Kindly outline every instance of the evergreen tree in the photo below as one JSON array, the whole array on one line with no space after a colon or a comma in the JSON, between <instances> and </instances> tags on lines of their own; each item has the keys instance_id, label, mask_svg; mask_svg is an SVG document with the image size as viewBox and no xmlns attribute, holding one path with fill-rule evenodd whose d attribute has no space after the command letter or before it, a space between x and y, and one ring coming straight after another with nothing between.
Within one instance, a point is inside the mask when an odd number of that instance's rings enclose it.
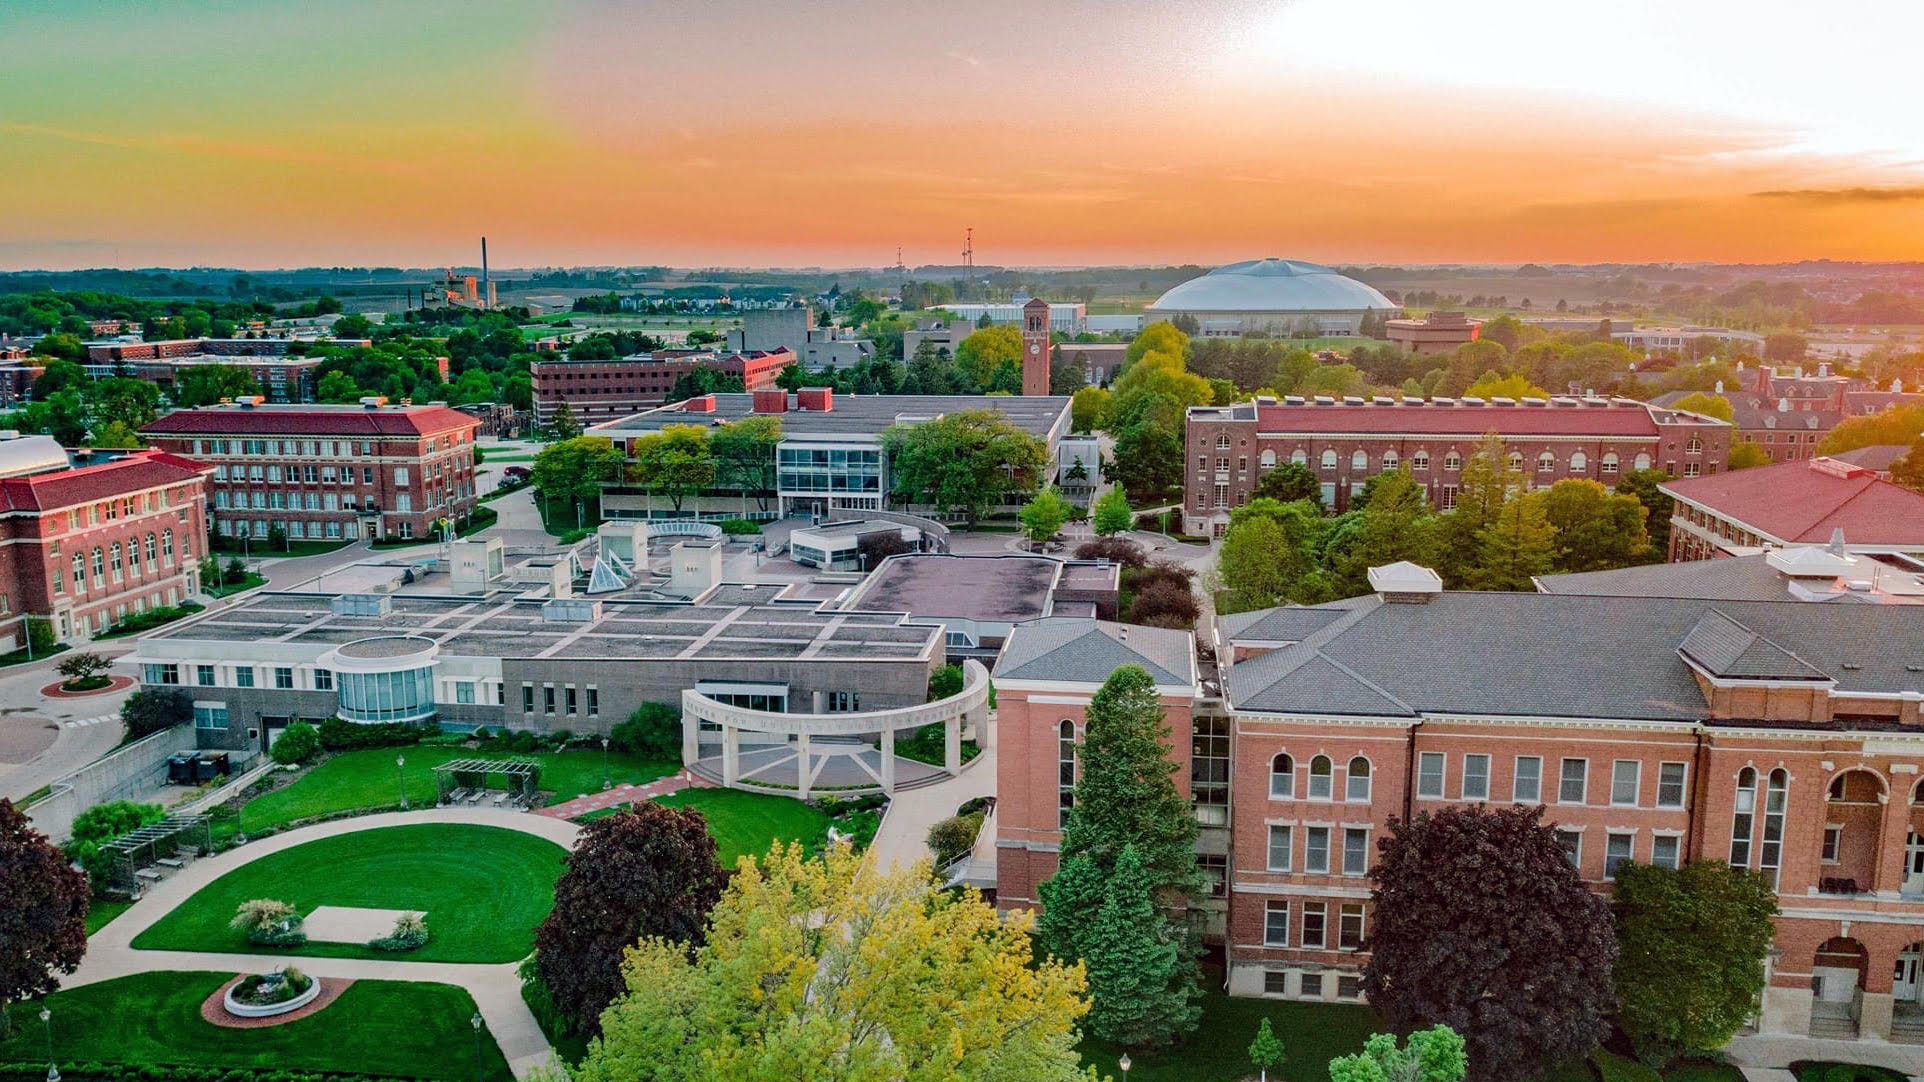
<instances>
[{"instance_id":1,"label":"evergreen tree","mask_svg":"<svg viewBox=\"0 0 1924 1082\"><path fill-rule=\"evenodd\" d=\"M1367 576L1368 569L1403 560L1431 567L1435 558L1436 517L1426 499L1424 489L1414 481L1406 467L1377 475L1371 482L1372 496L1361 512L1336 569L1348 594L1368 591Z\"/></svg>"},{"instance_id":2,"label":"evergreen tree","mask_svg":"<svg viewBox=\"0 0 1924 1082\"><path fill-rule=\"evenodd\" d=\"M1476 589L1521 591L1534 589L1532 577L1550 571L1556 554L1556 530L1546 516L1541 493L1526 493L1504 504L1494 522L1479 534L1480 550L1478 560L1470 575L1470 582Z\"/></svg>"},{"instance_id":3,"label":"evergreen tree","mask_svg":"<svg viewBox=\"0 0 1924 1082\"><path fill-rule=\"evenodd\" d=\"M1106 882L1106 895L1091 926L1084 960L1092 998L1087 1028L1101 1039L1132 1047L1163 1045L1193 1029L1200 1019L1200 990L1191 976L1193 969L1182 934L1155 908L1150 877L1133 844L1124 845Z\"/></svg>"},{"instance_id":4,"label":"evergreen tree","mask_svg":"<svg viewBox=\"0 0 1924 1082\"><path fill-rule=\"evenodd\" d=\"M1499 435L1492 431L1485 435L1463 465L1455 507L1445 517L1442 528L1439 571L1453 589L1466 585L1481 556L1483 531L1495 522L1504 505L1524 488L1524 477L1519 469L1510 465L1508 451Z\"/></svg>"},{"instance_id":5,"label":"evergreen tree","mask_svg":"<svg viewBox=\"0 0 1924 1082\"><path fill-rule=\"evenodd\" d=\"M559 441L573 439L581 435L582 429L567 402L563 401L558 406L550 420L549 433L554 440Z\"/></svg>"}]
</instances>

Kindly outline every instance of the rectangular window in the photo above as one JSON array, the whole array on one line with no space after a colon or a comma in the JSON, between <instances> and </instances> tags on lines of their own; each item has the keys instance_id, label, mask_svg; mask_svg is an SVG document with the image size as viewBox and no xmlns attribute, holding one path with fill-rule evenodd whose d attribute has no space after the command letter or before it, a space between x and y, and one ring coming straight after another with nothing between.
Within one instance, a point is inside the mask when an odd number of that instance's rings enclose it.
<instances>
[{"instance_id":1,"label":"rectangular window","mask_svg":"<svg viewBox=\"0 0 1924 1082\"><path fill-rule=\"evenodd\" d=\"M1301 947L1320 949L1326 947L1326 907L1324 903L1316 902L1304 904Z\"/></svg>"},{"instance_id":2,"label":"rectangular window","mask_svg":"<svg viewBox=\"0 0 1924 1082\"><path fill-rule=\"evenodd\" d=\"M473 704L475 700L474 684L470 681L455 681L454 686L455 700L456 704Z\"/></svg>"},{"instance_id":3,"label":"rectangular window","mask_svg":"<svg viewBox=\"0 0 1924 1082\"><path fill-rule=\"evenodd\" d=\"M1305 871L1314 874L1326 874L1329 870L1329 827L1308 827L1306 833Z\"/></svg>"},{"instance_id":4,"label":"rectangular window","mask_svg":"<svg viewBox=\"0 0 1924 1082\"><path fill-rule=\"evenodd\" d=\"M333 689L334 683L332 670L316 669L314 673L314 689L325 691Z\"/></svg>"},{"instance_id":5,"label":"rectangular window","mask_svg":"<svg viewBox=\"0 0 1924 1082\"><path fill-rule=\"evenodd\" d=\"M565 687L565 712L570 715L577 714L577 690L572 684Z\"/></svg>"},{"instance_id":6,"label":"rectangular window","mask_svg":"<svg viewBox=\"0 0 1924 1082\"><path fill-rule=\"evenodd\" d=\"M1638 802L1641 772L1641 762L1636 760L1615 760L1612 769L1611 804L1617 806L1635 806Z\"/></svg>"},{"instance_id":7,"label":"rectangular window","mask_svg":"<svg viewBox=\"0 0 1924 1082\"><path fill-rule=\"evenodd\" d=\"M1365 828L1345 828L1343 835L1343 875L1358 876L1367 874L1368 866L1368 839L1369 831Z\"/></svg>"},{"instance_id":8,"label":"rectangular window","mask_svg":"<svg viewBox=\"0 0 1924 1082\"><path fill-rule=\"evenodd\" d=\"M524 683L522 686L523 713L533 713L535 709L535 700L533 685Z\"/></svg>"},{"instance_id":9,"label":"rectangular window","mask_svg":"<svg viewBox=\"0 0 1924 1082\"><path fill-rule=\"evenodd\" d=\"M1362 980L1360 976L1339 974L1337 980L1337 998L1348 1000L1360 999L1362 995Z\"/></svg>"},{"instance_id":10,"label":"rectangular window","mask_svg":"<svg viewBox=\"0 0 1924 1082\"><path fill-rule=\"evenodd\" d=\"M1681 762L1665 762L1660 764L1657 797L1657 807L1662 808L1682 808L1684 803L1686 778L1686 764Z\"/></svg>"},{"instance_id":11,"label":"rectangular window","mask_svg":"<svg viewBox=\"0 0 1924 1082\"><path fill-rule=\"evenodd\" d=\"M1293 844L1293 828L1289 825L1270 825L1268 834L1267 870L1277 872L1286 872L1291 870L1291 864Z\"/></svg>"},{"instance_id":12,"label":"rectangular window","mask_svg":"<svg viewBox=\"0 0 1924 1082\"><path fill-rule=\"evenodd\" d=\"M1461 786L1461 797L1466 800L1487 800L1489 795L1489 783L1490 755L1480 754L1466 754L1463 758Z\"/></svg>"},{"instance_id":13,"label":"rectangular window","mask_svg":"<svg viewBox=\"0 0 1924 1082\"><path fill-rule=\"evenodd\" d=\"M1289 941L1290 905L1288 901L1271 901L1266 902L1264 926L1264 945L1274 947L1286 947Z\"/></svg>"},{"instance_id":14,"label":"rectangular window","mask_svg":"<svg viewBox=\"0 0 1924 1082\"><path fill-rule=\"evenodd\" d=\"M285 690L294 689L294 675L291 667L274 667L274 684L277 689Z\"/></svg>"},{"instance_id":15,"label":"rectangular window","mask_svg":"<svg viewBox=\"0 0 1924 1082\"><path fill-rule=\"evenodd\" d=\"M1287 986L1288 970L1264 970L1264 993L1268 995L1283 995L1287 993Z\"/></svg>"},{"instance_id":16,"label":"rectangular window","mask_svg":"<svg viewBox=\"0 0 1924 1082\"><path fill-rule=\"evenodd\" d=\"M1824 831L1821 855L1822 863L1838 863L1841 845L1841 835L1844 828L1842 824L1827 824Z\"/></svg>"},{"instance_id":17,"label":"rectangular window","mask_svg":"<svg viewBox=\"0 0 1924 1082\"><path fill-rule=\"evenodd\" d=\"M1575 758L1562 759L1558 802L1568 804L1582 804L1585 800L1587 789L1587 759Z\"/></svg>"},{"instance_id":18,"label":"rectangular window","mask_svg":"<svg viewBox=\"0 0 1924 1082\"><path fill-rule=\"evenodd\" d=\"M1324 974L1318 973L1303 973L1300 978L1300 997L1306 999L1321 999L1323 995L1324 983Z\"/></svg>"},{"instance_id":19,"label":"rectangular window","mask_svg":"<svg viewBox=\"0 0 1924 1082\"><path fill-rule=\"evenodd\" d=\"M591 687L586 690L587 716L592 718L599 716L598 688Z\"/></svg>"},{"instance_id":20,"label":"rectangular window","mask_svg":"<svg viewBox=\"0 0 1924 1082\"><path fill-rule=\"evenodd\" d=\"M1557 839L1568 855L1573 867L1581 869L1582 833L1577 831L1559 829L1555 832Z\"/></svg>"},{"instance_id":21,"label":"rectangular window","mask_svg":"<svg viewBox=\"0 0 1924 1082\"><path fill-rule=\"evenodd\" d=\"M1680 859L1680 837L1673 835L1656 835L1652 841L1652 865L1673 869L1679 868Z\"/></svg>"},{"instance_id":22,"label":"rectangular window","mask_svg":"<svg viewBox=\"0 0 1924 1082\"><path fill-rule=\"evenodd\" d=\"M205 730L225 730L228 725L228 712L224 705L208 705L196 704L193 709L195 728Z\"/></svg>"},{"instance_id":23,"label":"rectangular window","mask_svg":"<svg viewBox=\"0 0 1924 1082\"><path fill-rule=\"evenodd\" d=\"M236 666L235 673L235 686L243 688L251 688L255 686L255 669L250 665Z\"/></svg>"},{"instance_id":24,"label":"rectangular window","mask_svg":"<svg viewBox=\"0 0 1924 1082\"><path fill-rule=\"evenodd\" d=\"M551 685L544 685L543 689L544 711L548 714L554 714L556 711L556 699L555 688Z\"/></svg>"},{"instance_id":25,"label":"rectangular window","mask_svg":"<svg viewBox=\"0 0 1924 1082\"><path fill-rule=\"evenodd\" d=\"M1205 884L1208 897L1217 898L1226 897L1227 869L1227 856L1218 854L1200 854L1196 857L1198 869Z\"/></svg>"},{"instance_id":26,"label":"rectangular window","mask_svg":"<svg viewBox=\"0 0 1924 1082\"><path fill-rule=\"evenodd\" d=\"M1611 832L1606 835L1606 857L1604 874L1606 879L1614 879L1618 866L1632 859L1634 840L1634 834Z\"/></svg>"},{"instance_id":27,"label":"rectangular window","mask_svg":"<svg viewBox=\"0 0 1924 1082\"><path fill-rule=\"evenodd\" d=\"M1229 780L1230 764L1229 758L1230 738L1228 717L1196 717L1192 729L1191 770L1191 794L1196 820L1203 825L1222 826L1228 823Z\"/></svg>"},{"instance_id":28,"label":"rectangular window","mask_svg":"<svg viewBox=\"0 0 1924 1082\"><path fill-rule=\"evenodd\" d=\"M1516 776L1510 780L1510 799L1521 805L1532 805L1543 798L1543 760L1533 755L1517 755L1516 760Z\"/></svg>"},{"instance_id":29,"label":"rectangular window","mask_svg":"<svg viewBox=\"0 0 1924 1082\"><path fill-rule=\"evenodd\" d=\"M1444 796L1444 775L1446 758L1443 753L1426 752L1419 755L1417 792L1419 797L1426 798L1439 799Z\"/></svg>"},{"instance_id":30,"label":"rectangular window","mask_svg":"<svg viewBox=\"0 0 1924 1082\"><path fill-rule=\"evenodd\" d=\"M198 686L209 687L215 686L215 670L213 665L202 664L196 666L196 682Z\"/></svg>"},{"instance_id":31,"label":"rectangular window","mask_svg":"<svg viewBox=\"0 0 1924 1082\"><path fill-rule=\"evenodd\" d=\"M1339 950L1356 950L1361 948L1364 935L1364 905L1360 903L1342 903L1339 913Z\"/></svg>"}]
</instances>

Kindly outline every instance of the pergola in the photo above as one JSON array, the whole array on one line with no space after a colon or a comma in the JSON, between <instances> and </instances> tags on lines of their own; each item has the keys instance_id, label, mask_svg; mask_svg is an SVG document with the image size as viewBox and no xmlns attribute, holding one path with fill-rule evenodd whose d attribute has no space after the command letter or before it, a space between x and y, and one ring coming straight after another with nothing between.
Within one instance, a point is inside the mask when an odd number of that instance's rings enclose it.
<instances>
[{"instance_id":1,"label":"pergola","mask_svg":"<svg viewBox=\"0 0 1924 1082\"><path fill-rule=\"evenodd\" d=\"M514 802L531 807L536 799L541 764L533 760L516 759L469 758L452 760L433 766L437 788L437 803L456 803L454 794L466 791L481 792L487 790L490 778L497 775L504 779L504 788Z\"/></svg>"},{"instance_id":2,"label":"pergola","mask_svg":"<svg viewBox=\"0 0 1924 1082\"><path fill-rule=\"evenodd\" d=\"M111 854L115 887L130 891L138 890L138 871L178 851L184 841L194 845L201 855L211 851L211 831L209 817L202 815L181 815L168 817L107 842L101 848Z\"/></svg>"}]
</instances>

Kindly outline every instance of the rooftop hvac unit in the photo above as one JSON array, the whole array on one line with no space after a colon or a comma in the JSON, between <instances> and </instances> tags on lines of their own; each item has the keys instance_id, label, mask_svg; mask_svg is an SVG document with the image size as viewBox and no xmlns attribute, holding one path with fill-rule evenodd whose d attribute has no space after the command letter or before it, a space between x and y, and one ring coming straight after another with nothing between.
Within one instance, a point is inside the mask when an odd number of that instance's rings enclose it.
<instances>
[{"instance_id":1,"label":"rooftop hvac unit","mask_svg":"<svg viewBox=\"0 0 1924 1082\"><path fill-rule=\"evenodd\" d=\"M557 598L545 602L541 607L542 620L549 623L588 623L600 618L602 607L600 600L581 598Z\"/></svg>"},{"instance_id":2,"label":"rooftop hvac unit","mask_svg":"<svg viewBox=\"0 0 1924 1082\"><path fill-rule=\"evenodd\" d=\"M337 615L350 616L386 616L392 613L392 596L387 594L377 594L357 593L355 594L343 594L330 599L330 611Z\"/></svg>"}]
</instances>

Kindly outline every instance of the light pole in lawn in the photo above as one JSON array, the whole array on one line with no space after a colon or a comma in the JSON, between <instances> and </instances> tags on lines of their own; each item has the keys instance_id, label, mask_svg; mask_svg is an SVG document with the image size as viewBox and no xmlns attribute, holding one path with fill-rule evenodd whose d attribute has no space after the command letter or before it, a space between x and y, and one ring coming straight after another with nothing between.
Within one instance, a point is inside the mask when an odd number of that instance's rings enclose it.
<instances>
[{"instance_id":1,"label":"light pole in lawn","mask_svg":"<svg viewBox=\"0 0 1924 1082\"><path fill-rule=\"evenodd\" d=\"M409 804L405 786L404 766L405 762L404 755L397 755L396 761L397 769L397 780L402 810L409 810Z\"/></svg>"}]
</instances>

